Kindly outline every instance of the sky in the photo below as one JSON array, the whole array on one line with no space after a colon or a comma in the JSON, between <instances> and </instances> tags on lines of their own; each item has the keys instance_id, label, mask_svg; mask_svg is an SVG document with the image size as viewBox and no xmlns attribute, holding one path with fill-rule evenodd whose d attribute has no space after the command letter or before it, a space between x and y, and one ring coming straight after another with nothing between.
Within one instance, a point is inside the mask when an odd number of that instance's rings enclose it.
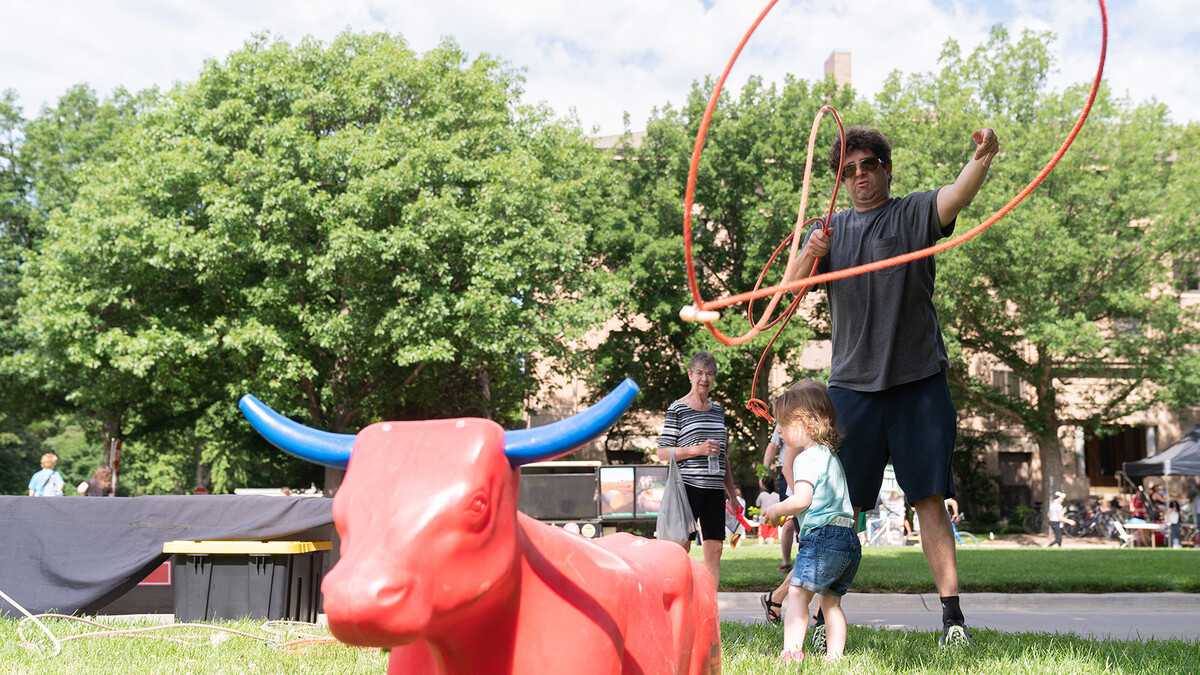
<instances>
[{"instance_id":1,"label":"sky","mask_svg":"<svg viewBox=\"0 0 1200 675\"><path fill-rule=\"evenodd\" d=\"M79 82L88 84L104 98L120 85L132 91L194 80L206 59L222 60L255 33L264 31L293 44L308 35L327 42L342 31L400 33L416 52L425 52L450 35L473 57L486 52L525 71L525 103L546 102L560 116L575 115L585 131L599 135L622 133L626 111L633 131L642 130L654 107L683 104L693 81L720 74L737 44L766 4L766 0L203 0L0 0L0 90L15 89L27 119ZM725 88L738 87L751 74L779 83L787 73L809 80L822 79L824 63L833 50L852 52L852 84L860 95L873 97L892 70L908 74L936 71L938 55L947 38L956 40L965 53L985 42L990 26L1002 22L1013 37L1026 28L1052 31L1058 39L1052 50L1059 70L1048 80L1052 89L1092 81L1099 61L1101 34L1099 0L779 0L751 39L732 72ZM1167 105L1176 123L1200 120L1200 0L1108 0L1109 44L1105 76L1112 90L1137 102L1156 100Z\"/></svg>"}]
</instances>

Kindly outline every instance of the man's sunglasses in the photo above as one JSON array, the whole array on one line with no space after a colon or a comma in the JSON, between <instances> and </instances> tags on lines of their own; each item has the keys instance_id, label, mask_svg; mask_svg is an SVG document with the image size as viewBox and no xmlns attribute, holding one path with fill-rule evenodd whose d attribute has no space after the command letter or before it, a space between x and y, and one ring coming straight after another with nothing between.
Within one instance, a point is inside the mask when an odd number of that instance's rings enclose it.
<instances>
[{"instance_id":1,"label":"man's sunglasses","mask_svg":"<svg viewBox=\"0 0 1200 675\"><path fill-rule=\"evenodd\" d=\"M881 160L873 157L863 159L858 162L849 162L842 167L842 178L851 178L857 175L858 169L860 166L864 173L872 173L878 170L882 164Z\"/></svg>"}]
</instances>

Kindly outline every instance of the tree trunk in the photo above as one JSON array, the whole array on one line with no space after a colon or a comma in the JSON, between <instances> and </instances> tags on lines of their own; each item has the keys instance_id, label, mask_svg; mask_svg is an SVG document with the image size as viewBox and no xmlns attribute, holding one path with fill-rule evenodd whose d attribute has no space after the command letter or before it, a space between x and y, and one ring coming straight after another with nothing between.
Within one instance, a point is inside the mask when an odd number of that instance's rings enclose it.
<instances>
[{"instance_id":1,"label":"tree trunk","mask_svg":"<svg viewBox=\"0 0 1200 675\"><path fill-rule=\"evenodd\" d=\"M335 496L337 491L344 479L346 470L329 467L324 467L324 482L323 493L325 497L331 498Z\"/></svg>"},{"instance_id":2,"label":"tree trunk","mask_svg":"<svg viewBox=\"0 0 1200 675\"><path fill-rule=\"evenodd\" d=\"M113 439L121 439L121 421L119 417L105 417L102 422L102 441L103 449L102 464L106 466L112 466L114 459L114 447Z\"/></svg>"},{"instance_id":3,"label":"tree trunk","mask_svg":"<svg viewBox=\"0 0 1200 675\"><path fill-rule=\"evenodd\" d=\"M111 488L114 495L118 495L119 471L119 450L122 434L120 417L113 417L105 416L102 422L102 465L112 467L112 481Z\"/></svg>"},{"instance_id":4,"label":"tree trunk","mask_svg":"<svg viewBox=\"0 0 1200 675\"><path fill-rule=\"evenodd\" d=\"M484 416L488 419L493 419L493 416L490 404L491 400L490 383L490 378L487 369L487 363L481 365L477 367L477 372L480 396L487 403L483 406L484 410Z\"/></svg>"},{"instance_id":5,"label":"tree trunk","mask_svg":"<svg viewBox=\"0 0 1200 675\"><path fill-rule=\"evenodd\" d=\"M1065 485L1062 458L1061 446L1056 436L1038 436L1039 455L1042 474L1042 493L1040 497L1042 504L1043 513L1046 513L1051 501L1051 496L1055 491L1062 490ZM1035 495L1035 501L1040 499Z\"/></svg>"},{"instance_id":6,"label":"tree trunk","mask_svg":"<svg viewBox=\"0 0 1200 675\"><path fill-rule=\"evenodd\" d=\"M202 463L197 462L196 466L195 483L195 488L203 488L205 492L211 492L211 484L210 486L211 472Z\"/></svg>"}]
</instances>

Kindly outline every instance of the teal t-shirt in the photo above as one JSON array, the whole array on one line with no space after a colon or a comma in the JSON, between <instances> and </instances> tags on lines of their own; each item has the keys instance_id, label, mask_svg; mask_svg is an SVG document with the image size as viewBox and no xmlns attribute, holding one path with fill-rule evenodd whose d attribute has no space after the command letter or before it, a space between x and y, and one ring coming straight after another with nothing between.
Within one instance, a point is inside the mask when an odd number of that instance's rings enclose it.
<instances>
[{"instance_id":1,"label":"teal t-shirt","mask_svg":"<svg viewBox=\"0 0 1200 675\"><path fill-rule=\"evenodd\" d=\"M33 496L39 497L48 496L63 496L63 491L64 481L60 473L53 469L41 469L33 475L29 483L28 489L33 492Z\"/></svg>"},{"instance_id":2,"label":"teal t-shirt","mask_svg":"<svg viewBox=\"0 0 1200 675\"><path fill-rule=\"evenodd\" d=\"M801 514L800 537L815 529L826 525L834 518L840 516L853 518L853 509L848 492L844 471L840 461L827 445L816 445L799 452L793 463L793 478L795 482L804 481L813 485L813 497L809 508Z\"/></svg>"}]
</instances>

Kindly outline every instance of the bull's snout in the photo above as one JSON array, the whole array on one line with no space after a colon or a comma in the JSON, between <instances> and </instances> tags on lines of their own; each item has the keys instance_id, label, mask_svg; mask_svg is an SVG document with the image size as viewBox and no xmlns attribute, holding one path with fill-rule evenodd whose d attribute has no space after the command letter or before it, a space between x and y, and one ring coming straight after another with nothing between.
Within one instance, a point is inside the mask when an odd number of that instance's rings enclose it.
<instances>
[{"instance_id":1,"label":"bull's snout","mask_svg":"<svg viewBox=\"0 0 1200 675\"><path fill-rule=\"evenodd\" d=\"M326 576L322 584L325 610L331 632L340 640L349 644L373 647L389 647L409 643L422 636L430 623L432 608L427 596L422 590L423 586L411 581L388 579L387 574L396 570L374 569L356 569L344 564L348 560L342 559Z\"/></svg>"}]
</instances>

